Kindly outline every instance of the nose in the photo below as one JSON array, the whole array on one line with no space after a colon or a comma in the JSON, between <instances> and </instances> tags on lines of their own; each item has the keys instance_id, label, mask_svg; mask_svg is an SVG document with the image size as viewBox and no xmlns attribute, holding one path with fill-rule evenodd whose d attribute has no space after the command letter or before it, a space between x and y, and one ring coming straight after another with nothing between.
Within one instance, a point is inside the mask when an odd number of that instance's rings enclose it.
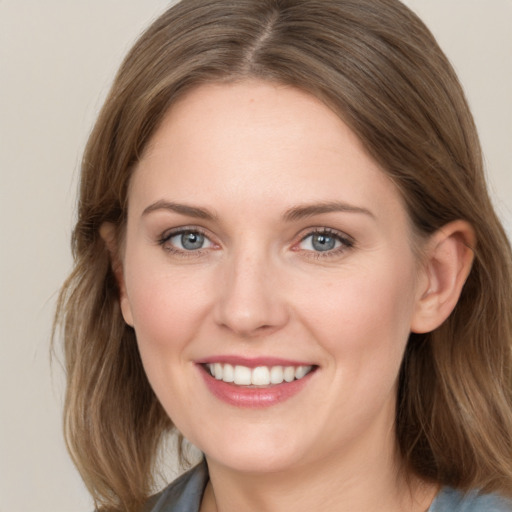
<instances>
[{"instance_id":1,"label":"nose","mask_svg":"<svg viewBox=\"0 0 512 512\"><path fill-rule=\"evenodd\" d=\"M283 327L289 321L289 310L283 288L279 286L279 268L269 262L267 257L253 255L238 255L225 264L224 271L219 274L219 285L215 310L215 319L217 324L244 338L256 337L260 335L273 333Z\"/></svg>"}]
</instances>

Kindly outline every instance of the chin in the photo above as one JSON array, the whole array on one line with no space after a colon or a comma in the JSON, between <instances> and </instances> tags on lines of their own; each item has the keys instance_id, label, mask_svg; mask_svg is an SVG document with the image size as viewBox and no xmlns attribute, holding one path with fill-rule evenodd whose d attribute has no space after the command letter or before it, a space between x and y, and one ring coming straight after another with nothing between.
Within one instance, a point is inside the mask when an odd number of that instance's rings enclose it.
<instances>
[{"instance_id":1,"label":"chin","mask_svg":"<svg viewBox=\"0 0 512 512\"><path fill-rule=\"evenodd\" d=\"M242 437L231 436L227 443L215 443L215 446L204 446L203 451L207 459L232 470L243 473L276 473L287 470L300 464L302 450L300 450L297 442L293 442L289 439L285 442L278 436L268 437L260 435L256 438L252 436Z\"/></svg>"},{"instance_id":2,"label":"chin","mask_svg":"<svg viewBox=\"0 0 512 512\"><path fill-rule=\"evenodd\" d=\"M228 454L224 453L220 454L215 453L210 456L206 454L207 461L213 461L218 464L237 472L242 473L260 474L279 473L284 471L288 471L291 467L295 467L297 461L295 457L289 457L284 454L278 455L274 453L264 452L257 453L253 451L250 453L238 453Z\"/></svg>"}]
</instances>

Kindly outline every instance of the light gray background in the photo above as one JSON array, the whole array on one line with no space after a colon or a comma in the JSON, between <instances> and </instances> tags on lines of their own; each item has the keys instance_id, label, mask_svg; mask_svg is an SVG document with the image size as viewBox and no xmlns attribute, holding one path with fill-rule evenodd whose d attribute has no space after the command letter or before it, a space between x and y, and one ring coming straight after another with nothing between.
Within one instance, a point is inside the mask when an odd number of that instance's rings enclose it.
<instances>
[{"instance_id":1,"label":"light gray background","mask_svg":"<svg viewBox=\"0 0 512 512\"><path fill-rule=\"evenodd\" d=\"M171 2L162 0L0 0L0 341L2 347L0 365L0 512L83 512L92 510L91 502L67 456L61 434L60 419L63 392L62 373L57 363L51 372L49 362L49 338L57 290L70 269L69 238L72 225L79 159L88 133L121 59L142 29ZM512 0L408 0L408 4L425 20L454 64L465 87L476 118L485 152L490 184L497 208L510 235L512 231L512 174L510 154L512 139Z\"/></svg>"}]
</instances>

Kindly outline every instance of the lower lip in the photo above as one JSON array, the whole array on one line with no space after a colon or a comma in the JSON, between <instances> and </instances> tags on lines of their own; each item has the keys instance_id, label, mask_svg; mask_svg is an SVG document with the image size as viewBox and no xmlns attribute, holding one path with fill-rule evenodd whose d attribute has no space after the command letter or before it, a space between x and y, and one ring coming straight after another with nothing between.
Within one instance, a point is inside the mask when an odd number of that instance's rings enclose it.
<instances>
[{"instance_id":1,"label":"lower lip","mask_svg":"<svg viewBox=\"0 0 512 512\"><path fill-rule=\"evenodd\" d=\"M309 381L314 371L311 372L301 379L296 380L266 387L251 387L239 386L216 379L212 376L201 366L199 366L200 371L207 386L211 393L216 397L226 403L233 406L245 408L264 408L272 406L285 401L299 393Z\"/></svg>"}]
</instances>

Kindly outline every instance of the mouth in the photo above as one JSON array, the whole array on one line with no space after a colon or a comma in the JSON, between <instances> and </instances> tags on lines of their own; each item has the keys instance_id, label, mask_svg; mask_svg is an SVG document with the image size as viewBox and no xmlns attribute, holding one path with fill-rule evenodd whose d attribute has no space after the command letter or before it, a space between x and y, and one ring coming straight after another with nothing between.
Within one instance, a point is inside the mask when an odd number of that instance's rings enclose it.
<instances>
[{"instance_id":1,"label":"mouth","mask_svg":"<svg viewBox=\"0 0 512 512\"><path fill-rule=\"evenodd\" d=\"M319 366L300 361L270 357L247 358L239 356L223 355L201 360L196 362L208 390L218 399L230 405L239 408L252 408L261 409L284 402L301 393L303 389L310 387Z\"/></svg>"},{"instance_id":2,"label":"mouth","mask_svg":"<svg viewBox=\"0 0 512 512\"><path fill-rule=\"evenodd\" d=\"M206 363L202 365L206 372L217 380L237 386L251 387L254 388L273 386L300 380L307 376L315 369L315 365L306 365L290 366L280 365L251 367L242 365L235 365L228 363L214 362L216 363Z\"/></svg>"},{"instance_id":3,"label":"mouth","mask_svg":"<svg viewBox=\"0 0 512 512\"><path fill-rule=\"evenodd\" d=\"M232 406L246 408L255 408L259 409L275 405L284 402L301 393L303 389L310 388L319 367L314 364L308 364L304 361L294 361L272 357L264 357L248 358L241 356L224 355L220 356L213 356L203 360L195 361L206 387L214 397Z\"/></svg>"}]
</instances>

